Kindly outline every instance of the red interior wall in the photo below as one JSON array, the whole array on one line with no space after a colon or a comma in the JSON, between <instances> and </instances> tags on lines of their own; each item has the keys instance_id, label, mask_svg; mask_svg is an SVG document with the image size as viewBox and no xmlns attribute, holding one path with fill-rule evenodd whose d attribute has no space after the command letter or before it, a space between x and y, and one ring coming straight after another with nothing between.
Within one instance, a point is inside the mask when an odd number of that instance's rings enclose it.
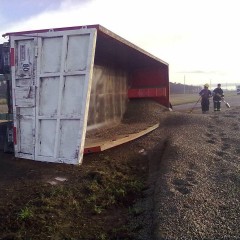
<instances>
[{"instance_id":1,"label":"red interior wall","mask_svg":"<svg viewBox=\"0 0 240 240\"><path fill-rule=\"evenodd\" d=\"M166 96L157 98L155 98L156 101L163 105L167 107L169 107L169 81L168 68L167 64L157 68L146 68L135 70L131 75L131 81L130 88L134 89L147 88L166 88Z\"/></svg>"}]
</instances>

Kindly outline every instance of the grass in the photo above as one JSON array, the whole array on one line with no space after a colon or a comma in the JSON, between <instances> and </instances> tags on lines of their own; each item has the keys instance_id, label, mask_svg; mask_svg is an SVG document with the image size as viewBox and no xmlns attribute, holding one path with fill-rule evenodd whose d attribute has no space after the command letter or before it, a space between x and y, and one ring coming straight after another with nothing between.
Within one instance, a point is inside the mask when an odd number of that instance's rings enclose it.
<instances>
[{"instance_id":1,"label":"grass","mask_svg":"<svg viewBox=\"0 0 240 240\"><path fill-rule=\"evenodd\" d=\"M33 216L33 212L32 211L29 207L24 207L26 208L21 209L20 213L18 214L18 218L21 220L26 220L32 217Z\"/></svg>"}]
</instances>

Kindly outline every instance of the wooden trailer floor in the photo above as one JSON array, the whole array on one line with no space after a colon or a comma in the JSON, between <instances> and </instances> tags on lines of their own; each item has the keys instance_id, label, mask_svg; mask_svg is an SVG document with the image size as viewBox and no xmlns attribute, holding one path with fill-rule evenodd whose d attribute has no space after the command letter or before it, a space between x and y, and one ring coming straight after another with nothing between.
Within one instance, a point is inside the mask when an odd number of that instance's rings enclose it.
<instances>
[{"instance_id":1,"label":"wooden trailer floor","mask_svg":"<svg viewBox=\"0 0 240 240\"><path fill-rule=\"evenodd\" d=\"M92 153L96 152L100 152L108 149L128 142L138 138L154 130L159 127L159 123L150 125L145 123L125 124L121 123L116 126L112 127L97 129L87 132L87 134L85 144L84 154Z\"/></svg>"}]
</instances>

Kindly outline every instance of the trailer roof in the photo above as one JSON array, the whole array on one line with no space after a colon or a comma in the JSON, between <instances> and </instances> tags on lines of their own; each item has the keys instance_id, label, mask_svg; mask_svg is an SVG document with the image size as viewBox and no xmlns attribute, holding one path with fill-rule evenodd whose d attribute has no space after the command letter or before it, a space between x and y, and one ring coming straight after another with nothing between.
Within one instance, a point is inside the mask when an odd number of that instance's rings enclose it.
<instances>
[{"instance_id":1,"label":"trailer roof","mask_svg":"<svg viewBox=\"0 0 240 240\"><path fill-rule=\"evenodd\" d=\"M76 26L59 28L55 28L35 30L15 32L6 33L2 35L3 37L10 36L8 37L15 36L24 36L24 35L28 36L32 34L35 38L37 33L39 38L39 34L48 32L53 31L53 32L62 31L82 29L84 28L88 29L95 28L97 31L97 39L96 50L95 63L101 63L105 60L105 61L109 62L109 59L114 59L115 63L129 69L135 68L150 67L155 66L168 67L168 63L158 58L139 47L130 42L109 30L102 26L97 24L97 25Z\"/></svg>"}]
</instances>

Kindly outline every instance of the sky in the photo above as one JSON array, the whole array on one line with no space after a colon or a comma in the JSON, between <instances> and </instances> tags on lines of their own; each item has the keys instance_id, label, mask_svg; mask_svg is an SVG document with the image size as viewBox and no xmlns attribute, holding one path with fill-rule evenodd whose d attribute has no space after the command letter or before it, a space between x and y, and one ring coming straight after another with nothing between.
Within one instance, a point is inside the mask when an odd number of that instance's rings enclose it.
<instances>
[{"instance_id":1,"label":"sky","mask_svg":"<svg viewBox=\"0 0 240 240\"><path fill-rule=\"evenodd\" d=\"M8 41L1 36L5 33L9 32L60 27L65 27L86 25L99 24L108 29L169 64L169 81L179 83L190 85L203 85L208 82L214 88L219 82L224 87L231 88L240 83L240 27L239 0L40 0L0 0L0 42Z\"/></svg>"}]
</instances>

